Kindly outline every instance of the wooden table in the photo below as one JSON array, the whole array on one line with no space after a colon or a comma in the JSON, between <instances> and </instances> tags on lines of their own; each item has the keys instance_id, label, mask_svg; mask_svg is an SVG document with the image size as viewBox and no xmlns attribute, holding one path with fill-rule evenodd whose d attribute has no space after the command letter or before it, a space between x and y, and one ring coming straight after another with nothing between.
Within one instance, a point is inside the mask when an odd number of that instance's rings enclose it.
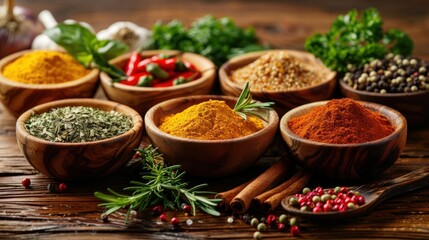
<instances>
[{"instance_id":1,"label":"wooden table","mask_svg":"<svg viewBox=\"0 0 429 240\"><path fill-rule=\"evenodd\" d=\"M139 213L129 225L124 224L124 213L114 213L105 224L99 219L103 209L96 205L100 203L93 195L94 191L104 191L108 186L120 191L130 180L138 178L138 168L134 165L129 165L116 174L104 179L90 182L68 183L69 188L67 192L59 194L48 192L47 185L56 181L36 172L27 162L19 150L15 138L15 120L0 105L0 239L138 239L222 238L227 239L251 239L255 229L241 220L236 220L231 224L227 224L228 212L219 217L212 217L200 212L193 218L194 222L190 227L183 223L180 231L172 231L167 224L159 224L151 217L149 212ZM120 1L108 0L92 1L76 0L72 1L30 0L15 1L38 12L43 9L49 9L59 21L72 18L91 23L96 30L101 30L116 21L123 20L133 21L148 28L158 20L180 19L186 24L203 15L230 16L241 26L254 26L260 38L278 48L303 49L303 42L308 36L317 31L326 31L336 16L344 13L353 8L364 9L372 5L378 8L383 17L386 29L394 27L405 30L413 39L415 43L414 55L429 60L429 52L427 36L429 29L429 2L420 0L400 1L260 1L253 0L241 1L178 1L154 0L142 1L136 0ZM370 238L401 239L429 239L429 188L407 193L391 199L380 205L369 215L343 222L321 222L301 221L302 238L332 239L345 238L366 239ZM396 164L386 171L380 178L390 178L427 165L429 158L429 126L409 131L406 147ZM230 179L201 179L189 178L191 183L208 182L213 190L220 191L228 188ZM282 239L289 238L290 234L271 229L263 235L267 239ZM33 187L29 190L21 186L21 180L26 177L31 178ZM167 212L171 216L179 216L183 222L186 218L179 212ZM247 176L239 176L233 179L239 181ZM97 98L104 98L103 93L98 93ZM264 166L261 161L255 168ZM280 208L276 213L284 213Z\"/></svg>"}]
</instances>

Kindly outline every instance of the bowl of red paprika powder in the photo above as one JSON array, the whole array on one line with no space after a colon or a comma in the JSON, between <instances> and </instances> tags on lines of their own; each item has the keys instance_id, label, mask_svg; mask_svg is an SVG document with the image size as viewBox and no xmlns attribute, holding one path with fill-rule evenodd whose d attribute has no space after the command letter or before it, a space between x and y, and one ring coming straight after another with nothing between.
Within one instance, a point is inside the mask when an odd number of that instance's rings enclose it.
<instances>
[{"instance_id":1,"label":"bowl of red paprika powder","mask_svg":"<svg viewBox=\"0 0 429 240\"><path fill-rule=\"evenodd\" d=\"M103 72L100 75L101 85L106 97L110 100L124 104L131 107L137 111L143 116L149 108L163 101L179 97L183 97L193 95L201 95L210 93L216 76L216 67L212 61L201 55L193 53L185 53L174 50L147 50L147 51L128 53L120 56L110 61L110 63L125 71L128 77L120 82L114 82L110 76Z\"/></svg>"},{"instance_id":2,"label":"bowl of red paprika powder","mask_svg":"<svg viewBox=\"0 0 429 240\"><path fill-rule=\"evenodd\" d=\"M362 179L374 177L394 164L405 145L407 133L407 123L403 115L397 111L386 106L367 102L358 102L348 98L344 98L307 104L293 109L285 114L282 118L280 124L281 133L289 151L296 162L302 166L328 178L344 180Z\"/></svg>"}]
</instances>

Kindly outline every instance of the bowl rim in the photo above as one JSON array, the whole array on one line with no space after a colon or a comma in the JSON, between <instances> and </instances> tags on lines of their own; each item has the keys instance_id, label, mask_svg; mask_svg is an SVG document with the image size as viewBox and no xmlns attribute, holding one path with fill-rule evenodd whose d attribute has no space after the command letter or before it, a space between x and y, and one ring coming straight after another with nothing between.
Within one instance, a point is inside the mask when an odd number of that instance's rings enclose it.
<instances>
[{"instance_id":1,"label":"bowl rim","mask_svg":"<svg viewBox=\"0 0 429 240\"><path fill-rule=\"evenodd\" d=\"M173 135L160 130L158 126L157 127L152 118L149 118L149 115L153 115L156 110L163 106L182 101L186 99L197 99L202 101L200 102L211 100L236 100L236 97L220 95L197 95L193 96L189 96L177 98L172 99L164 101L155 105L148 110L145 115L144 120L145 127L149 128L157 134L180 142L185 142L206 144L221 143L231 143L244 141L252 139L266 134L272 130L273 128L277 131L279 121L279 117L274 109L269 110L269 121L263 128L256 132L241 137L229 139L213 140L205 140L186 138Z\"/></svg>"},{"instance_id":2,"label":"bowl rim","mask_svg":"<svg viewBox=\"0 0 429 240\"><path fill-rule=\"evenodd\" d=\"M272 94L297 92L317 88L326 85L334 80L336 83L337 72L331 70L325 65L317 58L312 54L308 52L288 49L269 49L271 50L266 50L251 52L239 55L232 58L227 61L228 62L223 63L219 69L219 78L220 82L224 81L226 84L242 89L244 88L235 82L231 80L230 76L225 69L231 64L246 59L254 59L250 62L254 61L266 53L271 52L278 52L283 51L294 54L303 54L308 56L313 59L317 63L327 71L327 75L325 80L317 84L299 88L282 90L281 91L269 90L251 90L252 93L267 93ZM246 65L239 67L240 68L246 66ZM230 70L236 70L235 68Z\"/></svg>"},{"instance_id":3,"label":"bowl rim","mask_svg":"<svg viewBox=\"0 0 429 240\"><path fill-rule=\"evenodd\" d=\"M347 83L343 81L345 80L339 79L339 84L342 89L359 95L375 97L379 97L383 98L384 97L388 98L392 98L412 96L417 96L422 95L429 94L429 90L417 91L418 92L400 93L388 93L380 94L382 93L367 92L369 91L355 89L347 84Z\"/></svg>"},{"instance_id":4,"label":"bowl rim","mask_svg":"<svg viewBox=\"0 0 429 240\"><path fill-rule=\"evenodd\" d=\"M74 98L68 99L58 100L38 105L26 111L20 115L16 122L16 131L22 133L23 138L40 144L52 146L79 146L83 145L87 146L96 145L118 140L124 136L132 134L136 131L138 133L142 131L143 124L143 120L140 114L132 108L120 103L115 102L106 100L89 98ZM85 142L71 143L73 142L54 142L43 139L32 135L25 129L24 124L26 120L34 114L40 114L48 111L54 108L60 107L71 106L86 106L91 107L94 103L103 105L104 106L112 107L112 110L116 111L115 109L121 108L127 111L127 115L131 117L133 123L133 127L127 131L119 135L113 137L100 140Z\"/></svg>"},{"instance_id":5,"label":"bowl rim","mask_svg":"<svg viewBox=\"0 0 429 240\"><path fill-rule=\"evenodd\" d=\"M156 55L160 53L167 53L173 55L180 55L184 58L188 56L193 56L198 58L198 62L205 62L211 66L206 69L202 70L198 69L201 73L201 77L199 78L183 84L172 86L161 87L153 88L155 87L132 86L119 83L115 82L112 84L110 76L104 72L100 72L100 80L103 86L115 88L122 90L139 92L174 91L187 88L191 88L195 86L199 85L210 79L215 77L217 67L215 65L211 60L204 56L199 54L188 52L184 52L177 50L145 50L138 53L143 54L150 56ZM126 53L115 58L110 61L110 63L116 65L120 62L129 59L132 53Z\"/></svg>"},{"instance_id":6,"label":"bowl rim","mask_svg":"<svg viewBox=\"0 0 429 240\"><path fill-rule=\"evenodd\" d=\"M382 112L376 111L386 117L395 129L392 133L382 138L371 141L360 143L337 144L331 143L320 142L304 138L294 133L288 126L288 122L291 117L298 117L293 115L304 109L308 109L307 113L316 107L325 105L331 100L324 100L326 101L321 101L305 104L292 109L282 116L280 123L280 132L285 134L294 139L298 139L300 141L304 143L318 146L331 147L341 148L356 147L361 147L370 146L376 144L382 143L390 140L393 136L401 134L401 132L406 131L407 127L407 122L404 116L398 111L394 109L381 104L371 102L359 101L353 100L365 105L365 108L368 109L367 105L368 106L373 107L381 107L386 110L390 112L396 116L395 118L399 119L402 123L399 127L395 127L390 119L385 115ZM369 110L374 110L370 108Z\"/></svg>"},{"instance_id":7,"label":"bowl rim","mask_svg":"<svg viewBox=\"0 0 429 240\"><path fill-rule=\"evenodd\" d=\"M0 83L8 84L13 87L32 89L55 89L72 87L80 85L90 81L98 78L100 71L98 68L92 68L88 74L80 78L61 83L38 84L26 83L10 80L3 75L3 71L4 67L24 54L37 51L42 51L40 50L27 49L29 50L24 50L16 52L7 56L0 60ZM61 51L48 50L46 51L60 52L65 53ZM96 83L99 81L95 81Z\"/></svg>"}]
</instances>

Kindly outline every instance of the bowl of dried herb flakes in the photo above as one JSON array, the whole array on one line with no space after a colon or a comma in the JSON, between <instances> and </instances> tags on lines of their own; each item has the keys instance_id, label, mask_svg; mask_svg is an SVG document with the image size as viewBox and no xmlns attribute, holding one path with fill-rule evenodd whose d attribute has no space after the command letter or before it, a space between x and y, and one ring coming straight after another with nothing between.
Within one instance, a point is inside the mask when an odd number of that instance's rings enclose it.
<instances>
[{"instance_id":1,"label":"bowl of dried herb flakes","mask_svg":"<svg viewBox=\"0 0 429 240\"><path fill-rule=\"evenodd\" d=\"M48 176L63 180L79 180L99 178L111 174L123 166L132 158L134 151L141 143L143 122L141 117L136 111L129 107L115 102L96 99L69 99L55 101L39 105L23 113L18 119L16 125L16 135L19 148L31 165L40 172Z\"/></svg>"},{"instance_id":2,"label":"bowl of dried herb flakes","mask_svg":"<svg viewBox=\"0 0 429 240\"><path fill-rule=\"evenodd\" d=\"M327 68L322 62L313 55L307 52L291 50L268 50L244 54L233 58L221 66L219 73L220 84L223 94L231 96L239 96L247 81L249 83L251 92L254 99L264 102L269 101L275 101L275 108L280 115L295 107L305 104L317 101L328 100L333 96L336 85L336 73Z\"/></svg>"}]
</instances>

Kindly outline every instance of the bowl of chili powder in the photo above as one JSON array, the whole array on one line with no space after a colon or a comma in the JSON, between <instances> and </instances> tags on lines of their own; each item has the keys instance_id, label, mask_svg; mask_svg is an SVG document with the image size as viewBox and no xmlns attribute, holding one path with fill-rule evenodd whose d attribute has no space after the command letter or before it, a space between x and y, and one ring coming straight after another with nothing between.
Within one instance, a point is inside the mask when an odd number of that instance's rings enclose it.
<instances>
[{"instance_id":1,"label":"bowl of chili powder","mask_svg":"<svg viewBox=\"0 0 429 240\"><path fill-rule=\"evenodd\" d=\"M370 178L379 174L394 164L405 145L407 133L407 123L403 115L394 109L378 104L366 102L359 102L346 98L307 104L291 110L282 117L280 124L281 133L288 150L298 164L317 173L330 178L348 180Z\"/></svg>"}]
</instances>

